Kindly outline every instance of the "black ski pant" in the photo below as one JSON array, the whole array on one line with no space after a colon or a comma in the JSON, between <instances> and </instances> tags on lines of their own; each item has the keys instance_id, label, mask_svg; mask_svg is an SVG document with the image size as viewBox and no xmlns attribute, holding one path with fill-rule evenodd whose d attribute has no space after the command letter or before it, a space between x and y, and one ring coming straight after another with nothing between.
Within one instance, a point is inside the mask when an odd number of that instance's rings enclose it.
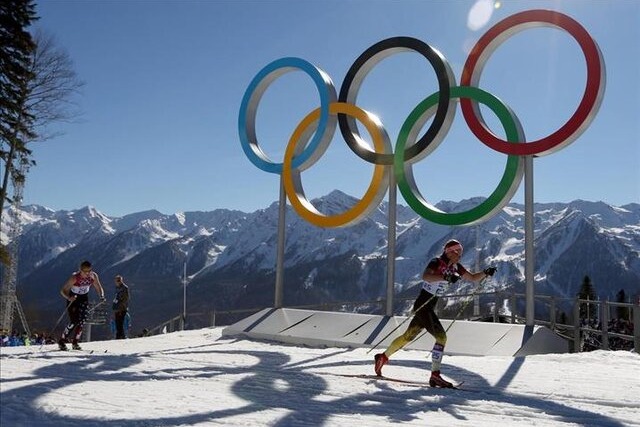
<instances>
[{"instance_id":1,"label":"black ski pant","mask_svg":"<svg viewBox=\"0 0 640 427\"><path fill-rule=\"evenodd\" d=\"M66 340L70 335L72 340L79 341L82 335L83 326L87 319L88 299L88 295L84 294L82 295L76 295L76 299L72 301L67 301L67 310L70 321L66 327L62 334L62 339Z\"/></svg>"},{"instance_id":2,"label":"black ski pant","mask_svg":"<svg viewBox=\"0 0 640 427\"><path fill-rule=\"evenodd\" d=\"M125 339L124 323L127 312L127 310L119 310L121 311L116 311L114 312L114 316L116 328L116 339Z\"/></svg>"}]
</instances>

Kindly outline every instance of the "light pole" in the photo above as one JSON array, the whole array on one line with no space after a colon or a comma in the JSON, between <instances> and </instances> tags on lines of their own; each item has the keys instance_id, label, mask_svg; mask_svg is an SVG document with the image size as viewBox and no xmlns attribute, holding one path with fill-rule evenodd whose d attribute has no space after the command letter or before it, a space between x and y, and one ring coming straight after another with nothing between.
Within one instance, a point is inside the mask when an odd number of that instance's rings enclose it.
<instances>
[{"instance_id":1,"label":"light pole","mask_svg":"<svg viewBox=\"0 0 640 427\"><path fill-rule=\"evenodd\" d=\"M183 305L182 326L182 330L186 329L185 328L186 320L186 288L187 284L186 275L186 262L184 263L183 274Z\"/></svg>"}]
</instances>

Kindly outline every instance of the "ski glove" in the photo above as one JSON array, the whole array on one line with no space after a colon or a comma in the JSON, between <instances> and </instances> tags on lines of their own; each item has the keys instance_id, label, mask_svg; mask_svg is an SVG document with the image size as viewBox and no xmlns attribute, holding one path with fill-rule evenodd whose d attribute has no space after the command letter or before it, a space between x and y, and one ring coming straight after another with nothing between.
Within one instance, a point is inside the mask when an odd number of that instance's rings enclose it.
<instances>
[{"instance_id":1,"label":"ski glove","mask_svg":"<svg viewBox=\"0 0 640 427\"><path fill-rule=\"evenodd\" d=\"M483 270L483 271L485 275L489 276L493 276L497 269L495 268L497 267L489 267Z\"/></svg>"},{"instance_id":2,"label":"ski glove","mask_svg":"<svg viewBox=\"0 0 640 427\"><path fill-rule=\"evenodd\" d=\"M451 284L455 283L456 282L461 279L461 276L457 273L446 273L443 277L445 280Z\"/></svg>"}]
</instances>

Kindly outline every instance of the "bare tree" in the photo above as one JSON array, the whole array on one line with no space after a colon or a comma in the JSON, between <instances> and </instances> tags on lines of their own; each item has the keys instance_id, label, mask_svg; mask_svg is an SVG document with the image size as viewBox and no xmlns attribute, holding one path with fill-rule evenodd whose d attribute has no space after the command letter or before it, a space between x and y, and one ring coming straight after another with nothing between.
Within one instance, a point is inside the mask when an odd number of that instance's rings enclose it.
<instances>
[{"instance_id":1,"label":"bare tree","mask_svg":"<svg viewBox=\"0 0 640 427\"><path fill-rule=\"evenodd\" d=\"M84 85L73 68L73 63L67 51L58 45L52 35L37 30L34 35L34 40L36 47L33 57L32 70L35 77L30 87L30 95L27 101L27 108L35 118L34 127L38 135L38 140L42 141L58 135L59 133L50 133L49 125L58 122L64 122L69 123L80 116L80 111L75 101L75 97Z\"/></svg>"},{"instance_id":2,"label":"bare tree","mask_svg":"<svg viewBox=\"0 0 640 427\"><path fill-rule=\"evenodd\" d=\"M5 168L2 180L0 203L0 215L2 215L5 201L8 197L9 177L12 181L24 184L29 167L35 165L31 150L26 146L30 143L49 139L60 134L51 130L51 124L62 122L69 122L78 117L80 112L74 101L76 95L84 84L79 79L73 68L72 60L66 50L58 46L53 36L38 29L32 37L36 47L32 54L30 64L31 78L27 83L27 88L24 100L25 123L19 123L15 126L16 132L21 133L20 137L8 142L10 146L5 159ZM28 123L25 117L29 117Z\"/></svg>"}]
</instances>

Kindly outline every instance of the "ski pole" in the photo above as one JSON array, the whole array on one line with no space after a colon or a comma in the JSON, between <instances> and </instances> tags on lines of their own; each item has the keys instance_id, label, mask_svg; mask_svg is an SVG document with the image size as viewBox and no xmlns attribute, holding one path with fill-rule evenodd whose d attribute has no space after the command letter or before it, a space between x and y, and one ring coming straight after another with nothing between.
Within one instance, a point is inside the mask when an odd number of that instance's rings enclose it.
<instances>
[{"instance_id":1,"label":"ski pole","mask_svg":"<svg viewBox=\"0 0 640 427\"><path fill-rule=\"evenodd\" d=\"M67 312L68 308L75 302L75 298L66 306L60 316L51 330L48 335L51 336ZM46 339L46 336L45 336L41 345L40 346L39 351L41 351Z\"/></svg>"},{"instance_id":2,"label":"ski pole","mask_svg":"<svg viewBox=\"0 0 640 427\"><path fill-rule=\"evenodd\" d=\"M88 315L92 313L97 308L105 303L107 301L100 301L100 302L93 306L91 309L87 310L86 314Z\"/></svg>"},{"instance_id":3,"label":"ski pole","mask_svg":"<svg viewBox=\"0 0 640 427\"><path fill-rule=\"evenodd\" d=\"M54 326L50 332L50 335L53 334L53 333L67 312L69 308L76 300L74 299L67 305L65 307L62 313L58 319Z\"/></svg>"},{"instance_id":4,"label":"ski pole","mask_svg":"<svg viewBox=\"0 0 640 427\"><path fill-rule=\"evenodd\" d=\"M464 310L469 304L484 285L489 276L485 276L479 283L475 290L473 291L470 299L466 302L463 305L456 315L454 319L444 332L446 333L451 328L458 318L464 311Z\"/></svg>"},{"instance_id":5,"label":"ski pole","mask_svg":"<svg viewBox=\"0 0 640 427\"><path fill-rule=\"evenodd\" d=\"M369 353L376 348L385 340L398 329L409 320L414 317L416 313L428 304L435 296L436 295L431 295L433 296L426 301L426 302L421 305L414 311L403 321L393 329L380 340L371 348L367 351L367 355Z\"/></svg>"},{"instance_id":6,"label":"ski pole","mask_svg":"<svg viewBox=\"0 0 640 427\"><path fill-rule=\"evenodd\" d=\"M446 334L466 308L484 284L488 276L485 276L480 282L476 288L472 293L470 299L464 303L455 316L452 322L448 326L445 330L445 334ZM416 341L423 337L427 332L425 329L416 339L415 338L412 342Z\"/></svg>"}]
</instances>

